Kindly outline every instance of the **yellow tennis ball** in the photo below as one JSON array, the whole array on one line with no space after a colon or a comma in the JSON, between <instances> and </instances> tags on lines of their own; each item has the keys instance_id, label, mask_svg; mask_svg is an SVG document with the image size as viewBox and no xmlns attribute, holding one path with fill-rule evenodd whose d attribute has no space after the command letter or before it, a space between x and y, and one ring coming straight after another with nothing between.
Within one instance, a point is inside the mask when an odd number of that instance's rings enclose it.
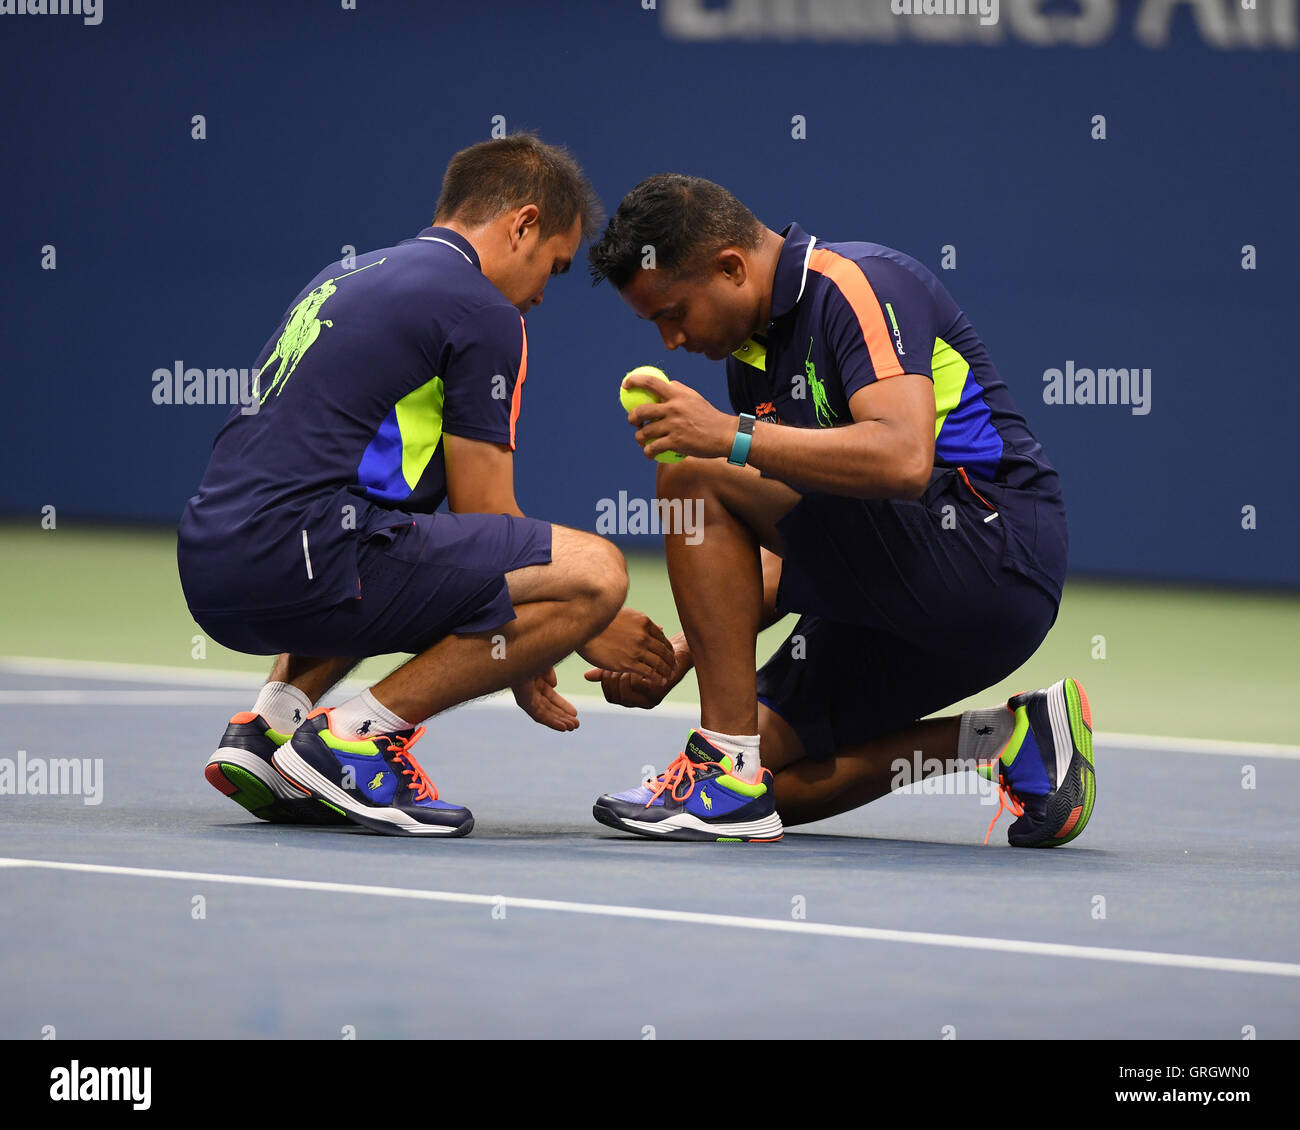
<instances>
[{"instance_id":1,"label":"yellow tennis ball","mask_svg":"<svg viewBox=\"0 0 1300 1130\"><path fill-rule=\"evenodd\" d=\"M629 412L639 405L659 402L661 398L647 390L636 388L627 388L620 384L619 400L625 411ZM670 378L658 367L643 364L625 374L624 380L632 376L649 375L668 382ZM686 457L671 451L664 451L654 457L656 461L665 463L681 461Z\"/></svg>"}]
</instances>

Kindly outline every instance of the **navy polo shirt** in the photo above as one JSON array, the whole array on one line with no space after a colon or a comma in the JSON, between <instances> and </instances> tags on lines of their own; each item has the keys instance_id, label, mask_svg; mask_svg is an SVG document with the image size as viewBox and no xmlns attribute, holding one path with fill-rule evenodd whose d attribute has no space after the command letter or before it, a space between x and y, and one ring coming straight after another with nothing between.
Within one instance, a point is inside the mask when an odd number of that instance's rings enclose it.
<instances>
[{"instance_id":1,"label":"navy polo shirt","mask_svg":"<svg viewBox=\"0 0 1300 1130\"><path fill-rule=\"evenodd\" d=\"M1008 521L1019 528L1008 544L1008 555L1030 575L1042 580L1038 554L1064 555L1064 537L1036 546L1038 525L1064 518L1058 476L1014 404L974 327L933 273L910 256L882 245L864 242L823 243L792 223L782 233L785 238L774 279L770 320L765 333L752 337L726 361L732 409L767 421L803 427L835 427L853 423L847 402L855 392L871 383L908 373L933 380L936 410L935 469L958 469L969 478L1010 488L1032 498L1023 518ZM1059 584L1049 585L1059 598Z\"/></svg>"},{"instance_id":2,"label":"navy polo shirt","mask_svg":"<svg viewBox=\"0 0 1300 1130\"><path fill-rule=\"evenodd\" d=\"M477 254L466 238L446 228L429 227L410 240L326 267L299 293L259 355L258 410L249 415L236 406L215 439L208 468L180 523L178 552L184 589L193 611L221 612L288 611L338 602L359 595L356 556L358 539L388 527L410 523L409 513L433 513L446 499L445 433L513 447L527 365L527 344L522 315L482 273Z\"/></svg>"}]
</instances>

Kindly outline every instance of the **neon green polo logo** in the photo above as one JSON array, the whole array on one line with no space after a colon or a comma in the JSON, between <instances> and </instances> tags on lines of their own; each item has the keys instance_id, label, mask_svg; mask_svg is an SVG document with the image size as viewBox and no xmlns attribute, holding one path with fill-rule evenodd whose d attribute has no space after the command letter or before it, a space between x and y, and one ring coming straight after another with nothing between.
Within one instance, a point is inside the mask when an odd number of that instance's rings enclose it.
<instances>
[{"instance_id":1,"label":"neon green polo logo","mask_svg":"<svg viewBox=\"0 0 1300 1130\"><path fill-rule=\"evenodd\" d=\"M811 360L811 354L813 347L813 340L810 336L809 350L805 363L806 378L813 395L815 409L818 424L823 427L831 426L836 414L830 406L824 384L816 375L815 365Z\"/></svg>"},{"instance_id":2,"label":"neon green polo logo","mask_svg":"<svg viewBox=\"0 0 1300 1130\"><path fill-rule=\"evenodd\" d=\"M380 787L384 779L385 774L381 771L376 773L367 786L368 789L372 791Z\"/></svg>"},{"instance_id":3,"label":"neon green polo logo","mask_svg":"<svg viewBox=\"0 0 1300 1130\"><path fill-rule=\"evenodd\" d=\"M386 257L367 266L340 276L336 279L327 279L315 288L295 306L278 341L259 374L258 383L260 388L261 377L275 364L278 368L275 378L260 398L259 403L264 403L273 391L279 396L294 370L319 337L324 327L333 327L333 320L316 318L323 306L337 291L336 282L386 262Z\"/></svg>"}]
</instances>

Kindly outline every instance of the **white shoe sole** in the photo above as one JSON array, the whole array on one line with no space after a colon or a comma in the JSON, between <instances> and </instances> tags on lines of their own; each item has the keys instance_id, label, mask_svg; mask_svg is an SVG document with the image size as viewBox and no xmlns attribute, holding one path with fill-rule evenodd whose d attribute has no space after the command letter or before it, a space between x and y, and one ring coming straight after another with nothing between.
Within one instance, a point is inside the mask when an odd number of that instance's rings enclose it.
<instances>
[{"instance_id":1,"label":"white shoe sole","mask_svg":"<svg viewBox=\"0 0 1300 1130\"><path fill-rule=\"evenodd\" d=\"M343 810L349 818L373 830L388 834L428 836L464 835L467 831L463 825L459 827L424 823L397 809L389 807L359 805L353 797L315 770L293 750L291 743L285 743L273 756L273 765L292 781L307 789L318 799L323 799Z\"/></svg>"}]
</instances>

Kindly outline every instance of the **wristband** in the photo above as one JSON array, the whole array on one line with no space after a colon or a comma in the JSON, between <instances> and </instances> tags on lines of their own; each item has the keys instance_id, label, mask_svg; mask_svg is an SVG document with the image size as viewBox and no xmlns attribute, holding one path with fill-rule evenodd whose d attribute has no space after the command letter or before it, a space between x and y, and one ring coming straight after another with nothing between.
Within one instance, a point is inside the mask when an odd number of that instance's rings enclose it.
<instances>
[{"instance_id":1,"label":"wristband","mask_svg":"<svg viewBox=\"0 0 1300 1130\"><path fill-rule=\"evenodd\" d=\"M731 465L744 466L748 456L752 440L752 435L756 417L742 412L739 416L739 426L728 461Z\"/></svg>"}]
</instances>

